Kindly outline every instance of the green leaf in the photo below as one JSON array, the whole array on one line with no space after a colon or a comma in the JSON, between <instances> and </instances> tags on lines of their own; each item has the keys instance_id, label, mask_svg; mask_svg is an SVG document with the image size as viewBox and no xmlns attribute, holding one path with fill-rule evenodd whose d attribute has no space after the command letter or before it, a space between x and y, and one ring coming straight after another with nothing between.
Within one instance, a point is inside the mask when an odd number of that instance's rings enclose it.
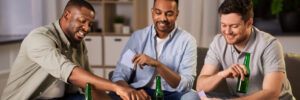
<instances>
[{"instance_id":1,"label":"green leaf","mask_svg":"<svg viewBox=\"0 0 300 100\"><path fill-rule=\"evenodd\" d=\"M283 0L272 0L271 7L271 12L273 15L278 14L282 11L283 5Z\"/></svg>"}]
</instances>

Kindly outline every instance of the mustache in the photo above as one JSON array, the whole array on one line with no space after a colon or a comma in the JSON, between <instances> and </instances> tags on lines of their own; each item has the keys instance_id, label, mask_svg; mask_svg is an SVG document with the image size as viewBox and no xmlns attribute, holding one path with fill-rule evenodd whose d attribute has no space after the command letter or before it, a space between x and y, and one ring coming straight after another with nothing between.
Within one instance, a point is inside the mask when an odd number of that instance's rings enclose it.
<instances>
[{"instance_id":1,"label":"mustache","mask_svg":"<svg viewBox=\"0 0 300 100\"><path fill-rule=\"evenodd\" d=\"M171 23L167 21L157 21L156 24L161 23L168 25Z\"/></svg>"}]
</instances>

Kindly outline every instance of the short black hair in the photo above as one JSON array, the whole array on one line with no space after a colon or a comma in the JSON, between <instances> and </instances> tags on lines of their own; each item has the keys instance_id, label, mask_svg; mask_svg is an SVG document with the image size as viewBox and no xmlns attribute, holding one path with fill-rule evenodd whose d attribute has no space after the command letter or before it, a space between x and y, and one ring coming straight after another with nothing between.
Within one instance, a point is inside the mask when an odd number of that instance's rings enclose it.
<instances>
[{"instance_id":1,"label":"short black hair","mask_svg":"<svg viewBox=\"0 0 300 100\"><path fill-rule=\"evenodd\" d=\"M254 16L253 11L253 5L252 0L225 0L221 5L218 10L219 14L223 14L236 13L240 14L242 16L242 20L245 22L246 22L251 18Z\"/></svg>"},{"instance_id":2,"label":"short black hair","mask_svg":"<svg viewBox=\"0 0 300 100\"><path fill-rule=\"evenodd\" d=\"M66 6L65 9L66 10L73 6L74 7L80 7L78 8L84 7L94 12L95 12L95 11L92 5L86 1L84 0L69 0L69 1Z\"/></svg>"},{"instance_id":3,"label":"short black hair","mask_svg":"<svg viewBox=\"0 0 300 100\"><path fill-rule=\"evenodd\" d=\"M179 6L179 2L178 1L180 0L169 0L171 1L175 1L177 5L177 10ZM154 0L153 7L155 6L156 0Z\"/></svg>"}]
</instances>

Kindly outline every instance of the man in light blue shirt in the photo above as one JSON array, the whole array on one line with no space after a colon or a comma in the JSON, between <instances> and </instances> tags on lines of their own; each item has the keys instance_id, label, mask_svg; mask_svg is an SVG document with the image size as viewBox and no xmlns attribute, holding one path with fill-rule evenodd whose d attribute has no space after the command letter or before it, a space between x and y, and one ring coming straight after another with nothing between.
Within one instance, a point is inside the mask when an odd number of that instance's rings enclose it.
<instances>
[{"instance_id":1,"label":"man in light blue shirt","mask_svg":"<svg viewBox=\"0 0 300 100\"><path fill-rule=\"evenodd\" d=\"M173 100L180 99L183 94L189 91L192 87L195 78L196 72L196 60L197 56L196 51L196 41L192 35L176 26L175 22L179 13L178 8L178 0L155 0L153 8L151 10L154 24L151 25L141 30L134 32L123 51L123 52L112 77L112 81L116 82L121 85L131 87L139 90L139 92L135 94L142 99L149 99L149 96L153 96L155 89L155 76L162 76L161 80L162 88L165 94L164 99L169 100ZM134 64L134 68L131 68L122 63L121 64L123 56L128 50L134 52L136 55L131 59ZM136 75L133 79L133 83L128 83L128 82L132 73ZM119 98L113 93L109 94L115 99Z\"/></svg>"}]
</instances>

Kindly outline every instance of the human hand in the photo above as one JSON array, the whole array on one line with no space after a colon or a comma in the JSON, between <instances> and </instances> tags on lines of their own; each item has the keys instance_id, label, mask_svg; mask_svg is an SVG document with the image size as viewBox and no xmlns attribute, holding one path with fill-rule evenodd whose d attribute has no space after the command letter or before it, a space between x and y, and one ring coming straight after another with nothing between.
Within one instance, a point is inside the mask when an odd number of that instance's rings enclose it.
<instances>
[{"instance_id":1,"label":"human hand","mask_svg":"<svg viewBox=\"0 0 300 100\"><path fill-rule=\"evenodd\" d=\"M219 98L208 98L203 96L199 98L201 98L201 100L223 100Z\"/></svg>"},{"instance_id":2,"label":"human hand","mask_svg":"<svg viewBox=\"0 0 300 100\"><path fill-rule=\"evenodd\" d=\"M136 100L151 100L151 96L150 96L146 93L144 89L140 89L139 91L138 89L138 93L140 97L141 98Z\"/></svg>"},{"instance_id":3,"label":"human hand","mask_svg":"<svg viewBox=\"0 0 300 100\"><path fill-rule=\"evenodd\" d=\"M224 70L219 72L218 75L222 76L224 78L236 78L240 75L242 80L244 80L244 75L247 75L247 70L246 66L245 66L241 64L235 64L230 67Z\"/></svg>"},{"instance_id":4,"label":"human hand","mask_svg":"<svg viewBox=\"0 0 300 100\"><path fill-rule=\"evenodd\" d=\"M120 96L122 99L123 100L151 100L151 97L143 90L136 90L129 87L121 87L123 86L119 87L116 91L116 94Z\"/></svg>"},{"instance_id":5,"label":"human hand","mask_svg":"<svg viewBox=\"0 0 300 100\"><path fill-rule=\"evenodd\" d=\"M145 54L138 54L134 56L132 60L132 63L134 63L134 69L136 69L136 66L139 65L142 70L143 68L144 65L148 65L151 66L156 67L156 66L158 63L159 62L154 59L150 57Z\"/></svg>"}]
</instances>

